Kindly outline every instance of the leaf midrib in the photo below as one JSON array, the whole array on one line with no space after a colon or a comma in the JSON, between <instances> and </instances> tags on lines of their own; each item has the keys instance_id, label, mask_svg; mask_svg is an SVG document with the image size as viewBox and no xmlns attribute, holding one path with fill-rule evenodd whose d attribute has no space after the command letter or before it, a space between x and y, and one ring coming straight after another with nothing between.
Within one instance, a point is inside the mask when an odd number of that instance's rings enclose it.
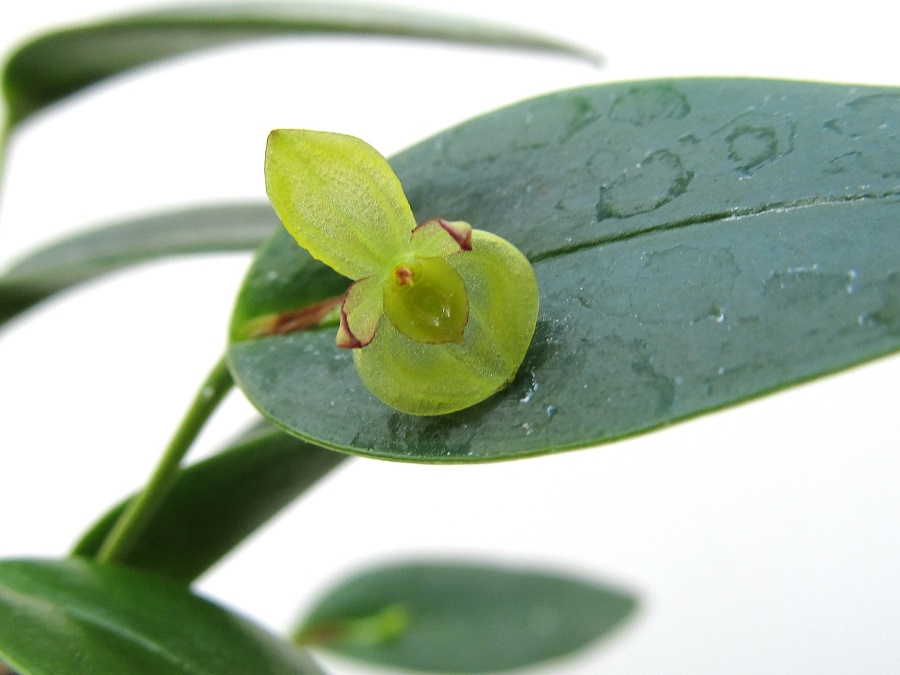
<instances>
[{"instance_id":1,"label":"leaf midrib","mask_svg":"<svg viewBox=\"0 0 900 675\"><path fill-rule=\"evenodd\" d=\"M782 201L754 207L741 207L694 216L670 222L662 223L628 231L602 235L596 238L532 254L528 258L534 264L542 262L587 249L637 238L644 235L680 229L695 225L707 224L767 215L771 213L781 213L816 207L842 205L862 201L890 200L894 198L900 198L900 188L879 193L864 193L826 197L814 197L803 199Z\"/></svg>"}]
</instances>

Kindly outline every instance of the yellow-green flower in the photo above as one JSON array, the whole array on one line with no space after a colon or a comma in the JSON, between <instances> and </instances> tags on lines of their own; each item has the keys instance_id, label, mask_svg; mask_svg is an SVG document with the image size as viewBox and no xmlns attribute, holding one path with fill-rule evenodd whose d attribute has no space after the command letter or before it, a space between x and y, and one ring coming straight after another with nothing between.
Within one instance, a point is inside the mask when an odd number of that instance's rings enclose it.
<instances>
[{"instance_id":1,"label":"yellow-green flower","mask_svg":"<svg viewBox=\"0 0 900 675\"><path fill-rule=\"evenodd\" d=\"M464 344L464 330L468 321L468 297L463 279L448 261L448 257L472 249L472 228L468 223L434 219L411 230L407 245L386 268L373 270L371 274L353 283L348 290L341 308L341 325L337 338L337 346L345 348L362 348L371 343L376 334L381 317L385 315L397 330L413 340L430 344L452 343Z\"/></svg>"},{"instance_id":2,"label":"yellow-green flower","mask_svg":"<svg viewBox=\"0 0 900 675\"><path fill-rule=\"evenodd\" d=\"M538 311L538 287L530 263L512 244L463 222L436 218L418 226L398 180L385 159L364 141L347 135L300 130L276 130L270 134L266 154L266 182L269 199L291 235L313 256L354 281L348 289L341 307L337 346L352 349L357 370L365 386L384 403L404 412L420 415L444 414L474 405L508 385L520 365L533 335Z\"/></svg>"}]
</instances>

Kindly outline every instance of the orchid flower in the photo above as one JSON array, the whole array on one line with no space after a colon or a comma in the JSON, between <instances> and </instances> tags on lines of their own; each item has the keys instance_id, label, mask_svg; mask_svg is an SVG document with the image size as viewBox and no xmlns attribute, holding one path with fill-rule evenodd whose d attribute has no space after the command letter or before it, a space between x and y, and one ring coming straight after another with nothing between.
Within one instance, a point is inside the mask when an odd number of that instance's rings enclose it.
<instances>
[{"instance_id":1,"label":"orchid flower","mask_svg":"<svg viewBox=\"0 0 900 675\"><path fill-rule=\"evenodd\" d=\"M352 280L341 304L336 346L351 350L360 379L377 398L400 411L418 415L444 414L472 406L504 388L514 377L532 340L540 298L535 276L529 261L508 241L463 222L435 218L418 226L398 179L383 156L359 138L333 133L285 129L271 132L267 145L265 171L268 196L289 233L315 258Z\"/></svg>"}]
</instances>

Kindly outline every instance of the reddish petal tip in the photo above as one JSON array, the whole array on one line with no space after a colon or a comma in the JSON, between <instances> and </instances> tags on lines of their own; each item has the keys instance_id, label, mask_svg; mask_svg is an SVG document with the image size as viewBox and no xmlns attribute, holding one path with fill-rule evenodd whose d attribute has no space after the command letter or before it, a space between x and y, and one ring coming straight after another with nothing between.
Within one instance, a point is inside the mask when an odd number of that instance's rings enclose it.
<instances>
[{"instance_id":1,"label":"reddish petal tip","mask_svg":"<svg viewBox=\"0 0 900 675\"><path fill-rule=\"evenodd\" d=\"M348 311L354 311L348 306L348 302L353 306L351 295L354 288L361 282L359 281L353 283L344 297L340 312L340 323L336 339L336 344L339 348L348 349L355 349L364 347L371 343L375 336L378 326L377 322L367 328L364 326L357 325L357 334L351 329L348 317ZM363 329L362 333L358 333L360 328Z\"/></svg>"},{"instance_id":2,"label":"reddish petal tip","mask_svg":"<svg viewBox=\"0 0 900 675\"><path fill-rule=\"evenodd\" d=\"M353 334L349 327L346 315L343 308L340 313L340 324L336 338L336 344L339 348L348 349L360 348L364 346Z\"/></svg>"},{"instance_id":3,"label":"reddish petal tip","mask_svg":"<svg viewBox=\"0 0 900 675\"><path fill-rule=\"evenodd\" d=\"M450 235L458 244L462 250L467 251L472 250L472 228L468 223L461 221L447 221L441 218L436 218L436 220Z\"/></svg>"}]
</instances>

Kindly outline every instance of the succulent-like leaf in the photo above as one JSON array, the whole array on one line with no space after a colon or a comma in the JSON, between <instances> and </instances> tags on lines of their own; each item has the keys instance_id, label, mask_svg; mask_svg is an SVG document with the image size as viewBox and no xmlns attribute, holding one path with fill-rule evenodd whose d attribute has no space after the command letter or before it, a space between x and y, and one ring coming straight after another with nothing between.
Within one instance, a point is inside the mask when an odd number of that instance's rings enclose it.
<instances>
[{"instance_id":1,"label":"succulent-like leaf","mask_svg":"<svg viewBox=\"0 0 900 675\"><path fill-rule=\"evenodd\" d=\"M211 205L164 212L111 224L55 242L21 259L0 276L0 324L41 301L69 287L129 266L161 258L199 253L254 250L282 225L267 203L237 203L229 205Z\"/></svg>"},{"instance_id":2,"label":"succulent-like leaf","mask_svg":"<svg viewBox=\"0 0 900 675\"><path fill-rule=\"evenodd\" d=\"M289 334L295 332L294 319L299 315L305 317L310 311L323 307L339 307L351 281L325 265L317 262L280 226L278 230L285 237L266 241L261 247L267 251L265 271L255 267L253 275L248 275L240 289L231 322L230 339L238 341L269 335ZM321 325L327 326L329 317L325 315ZM310 328L309 322L303 320L302 328ZM337 326L338 317L334 317L332 324ZM275 288L280 289L275 293L271 292Z\"/></svg>"},{"instance_id":3,"label":"succulent-like leaf","mask_svg":"<svg viewBox=\"0 0 900 675\"><path fill-rule=\"evenodd\" d=\"M166 58L203 49L271 36L298 34L380 34L553 51L596 62L599 57L585 49L562 41L501 26L422 12L390 10L380 6L346 5L303 2L256 3L229 3L225 2L172 8L123 16L82 26L64 29L40 36L19 47L9 59L3 72L2 87L9 111L8 126L15 126L39 110L94 83L130 69Z\"/></svg>"},{"instance_id":4,"label":"succulent-like leaf","mask_svg":"<svg viewBox=\"0 0 900 675\"><path fill-rule=\"evenodd\" d=\"M319 645L365 662L427 672L482 673L521 667L565 655L592 644L616 629L632 614L638 602L628 592L548 572L456 562L408 562L367 570L338 584L317 603L295 634L299 644Z\"/></svg>"},{"instance_id":5,"label":"succulent-like leaf","mask_svg":"<svg viewBox=\"0 0 900 675\"><path fill-rule=\"evenodd\" d=\"M364 390L346 359L335 358L331 329L232 343L228 354L237 380L254 404L281 427L326 446L389 459L438 462L498 460L596 444L640 433L888 354L900 349L900 135L900 89L766 80L686 79L600 85L543 96L472 120L401 153L392 162L420 223L439 215L492 230L517 246L533 262L541 290L541 309L534 340L512 386L479 405L439 419L418 418L389 409ZM247 280L266 303L289 303L283 287L264 288L271 257L291 239L278 232L261 252ZM237 307L235 326L257 311L247 294ZM295 273L310 273L304 261L298 260Z\"/></svg>"},{"instance_id":6,"label":"succulent-like leaf","mask_svg":"<svg viewBox=\"0 0 900 675\"><path fill-rule=\"evenodd\" d=\"M128 566L157 573L184 583L192 582L269 519L344 460L348 456L310 445L277 429L265 422L261 422L221 452L180 472L161 507L149 524L141 538L123 561ZM126 505L126 500L112 508L83 536L73 551L74 556L94 557Z\"/></svg>"},{"instance_id":7,"label":"succulent-like leaf","mask_svg":"<svg viewBox=\"0 0 900 675\"><path fill-rule=\"evenodd\" d=\"M186 588L151 574L76 560L58 561L18 560L0 562L0 659L21 675L54 675L77 672L81 675L108 675L112 673L152 673L156 675L220 675L224 673L265 673L273 675L322 675L322 671L303 652L245 620L188 592Z\"/></svg>"}]
</instances>

